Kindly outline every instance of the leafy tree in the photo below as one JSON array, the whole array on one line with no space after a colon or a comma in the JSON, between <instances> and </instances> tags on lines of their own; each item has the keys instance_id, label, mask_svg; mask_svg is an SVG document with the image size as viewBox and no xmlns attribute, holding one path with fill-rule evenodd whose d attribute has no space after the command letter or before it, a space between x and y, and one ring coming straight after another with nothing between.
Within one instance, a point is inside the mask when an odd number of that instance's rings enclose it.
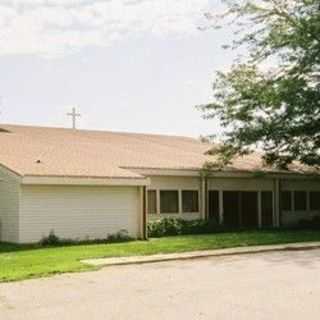
<instances>
[{"instance_id":1,"label":"leafy tree","mask_svg":"<svg viewBox=\"0 0 320 320\"><path fill-rule=\"evenodd\" d=\"M227 11L219 16L207 15L214 26L230 23L237 28L236 38L228 48L237 49L243 45L248 53L227 72L218 72L213 87L213 103L201 106L206 118L219 118L224 129L223 139L224 143L217 151L223 163L227 163L237 154L245 154L257 147L264 150L266 163L285 168L295 160L307 165L320 166L320 7L320 0L255 0L239 1L222 0L227 6Z\"/></svg>"}]
</instances>

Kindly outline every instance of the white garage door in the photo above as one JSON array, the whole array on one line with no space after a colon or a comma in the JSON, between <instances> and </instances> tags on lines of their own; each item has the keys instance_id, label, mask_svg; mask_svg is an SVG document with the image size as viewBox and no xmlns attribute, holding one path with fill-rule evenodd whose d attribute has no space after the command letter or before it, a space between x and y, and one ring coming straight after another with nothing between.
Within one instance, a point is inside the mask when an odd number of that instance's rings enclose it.
<instances>
[{"instance_id":1,"label":"white garage door","mask_svg":"<svg viewBox=\"0 0 320 320\"><path fill-rule=\"evenodd\" d=\"M131 236L137 237L139 232L139 196L138 187L109 187L45 186L23 186L21 195L20 226L19 242L31 242L38 241L44 236L48 235L52 229L58 237L62 238L83 239L97 239L106 238L108 234L113 234L123 229L127 230Z\"/></svg>"}]
</instances>

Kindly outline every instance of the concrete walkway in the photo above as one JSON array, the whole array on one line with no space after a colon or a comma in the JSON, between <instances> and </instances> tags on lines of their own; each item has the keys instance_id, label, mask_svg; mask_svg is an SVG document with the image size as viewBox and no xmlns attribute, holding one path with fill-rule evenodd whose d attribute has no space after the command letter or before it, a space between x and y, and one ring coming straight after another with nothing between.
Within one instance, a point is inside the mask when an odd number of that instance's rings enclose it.
<instances>
[{"instance_id":1,"label":"concrete walkway","mask_svg":"<svg viewBox=\"0 0 320 320\"><path fill-rule=\"evenodd\" d=\"M145 256L118 257L112 258L105 258L82 260L83 263L94 266L99 267L114 266L119 265L142 264L161 262L179 260L186 260L210 257L219 257L237 255L250 254L281 251L300 250L311 250L320 248L320 242L308 242L304 243L298 243L275 245L254 246L214 250L196 251L181 253L165 254L161 254Z\"/></svg>"}]
</instances>

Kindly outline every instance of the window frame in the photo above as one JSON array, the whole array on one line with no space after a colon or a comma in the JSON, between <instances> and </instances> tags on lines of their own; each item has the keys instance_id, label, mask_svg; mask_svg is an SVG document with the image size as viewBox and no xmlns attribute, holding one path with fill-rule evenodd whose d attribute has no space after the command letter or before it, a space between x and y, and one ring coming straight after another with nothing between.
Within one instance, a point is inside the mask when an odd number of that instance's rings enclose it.
<instances>
[{"instance_id":1,"label":"window frame","mask_svg":"<svg viewBox=\"0 0 320 320\"><path fill-rule=\"evenodd\" d=\"M180 205L180 191L177 189L160 189L159 192L159 214L167 215L171 214L174 215L180 214L181 210ZM176 193L177 197L177 211L172 212L163 210L162 199L162 194L166 192L172 192Z\"/></svg>"},{"instance_id":2,"label":"window frame","mask_svg":"<svg viewBox=\"0 0 320 320\"><path fill-rule=\"evenodd\" d=\"M181 210L183 214L194 213L200 213L200 193L198 189L182 189L181 192ZM184 203L184 194L186 193L196 193L196 197L194 198L192 198L192 200L196 199L195 207L196 209L194 210L193 208L190 212L190 210L185 210Z\"/></svg>"}]
</instances>

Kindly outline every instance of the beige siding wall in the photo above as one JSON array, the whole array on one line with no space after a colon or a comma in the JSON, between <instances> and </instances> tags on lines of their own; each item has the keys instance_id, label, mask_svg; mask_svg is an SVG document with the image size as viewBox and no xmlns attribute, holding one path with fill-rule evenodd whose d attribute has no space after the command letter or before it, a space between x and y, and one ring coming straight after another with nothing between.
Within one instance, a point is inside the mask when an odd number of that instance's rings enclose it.
<instances>
[{"instance_id":1,"label":"beige siding wall","mask_svg":"<svg viewBox=\"0 0 320 320\"><path fill-rule=\"evenodd\" d=\"M231 191L229 190L238 191L274 191L274 180L270 179L262 178L258 179L246 178L211 178L208 182L208 190L216 190Z\"/></svg>"},{"instance_id":2,"label":"beige siding wall","mask_svg":"<svg viewBox=\"0 0 320 320\"><path fill-rule=\"evenodd\" d=\"M141 214L139 196L139 187L100 187L54 186L22 186L20 222L20 242L32 242L39 241L43 236L47 236L53 229L55 234L61 238L84 239L88 238L91 239L104 238L109 234L115 233L122 229L127 229L132 237L139 237Z\"/></svg>"},{"instance_id":3,"label":"beige siding wall","mask_svg":"<svg viewBox=\"0 0 320 320\"><path fill-rule=\"evenodd\" d=\"M151 181L151 185L146 189L151 190L157 190L157 205L158 213L149 215L148 216L149 221L155 220L166 217L173 217L185 219L197 219L201 217L203 213L201 212L203 211L201 197L201 182L200 177L188 177L166 176L153 176L155 177L150 177ZM179 213L175 214L160 214L160 190L175 190L179 191ZM199 191L199 212L194 213L182 212L182 200L181 194L183 190L195 190Z\"/></svg>"},{"instance_id":4,"label":"beige siding wall","mask_svg":"<svg viewBox=\"0 0 320 320\"><path fill-rule=\"evenodd\" d=\"M18 242L19 218L19 208L20 186L18 180L15 176L5 169L0 168L0 225L0 241L13 242Z\"/></svg>"},{"instance_id":5,"label":"beige siding wall","mask_svg":"<svg viewBox=\"0 0 320 320\"><path fill-rule=\"evenodd\" d=\"M286 190L307 191L305 190L314 191L320 191L320 180L282 180L281 182L281 186L282 190Z\"/></svg>"},{"instance_id":6,"label":"beige siding wall","mask_svg":"<svg viewBox=\"0 0 320 320\"><path fill-rule=\"evenodd\" d=\"M310 211L309 201L307 201L307 211L294 211L296 210L288 211L283 211L281 216L282 224L285 226L293 226L298 224L300 220L310 220L316 216L320 216L320 211ZM320 181L308 180L310 181L304 180L282 180L281 185L281 191L304 191L308 192L313 191L320 191ZM306 198L309 199L309 196ZM292 206L293 208L293 203Z\"/></svg>"}]
</instances>

